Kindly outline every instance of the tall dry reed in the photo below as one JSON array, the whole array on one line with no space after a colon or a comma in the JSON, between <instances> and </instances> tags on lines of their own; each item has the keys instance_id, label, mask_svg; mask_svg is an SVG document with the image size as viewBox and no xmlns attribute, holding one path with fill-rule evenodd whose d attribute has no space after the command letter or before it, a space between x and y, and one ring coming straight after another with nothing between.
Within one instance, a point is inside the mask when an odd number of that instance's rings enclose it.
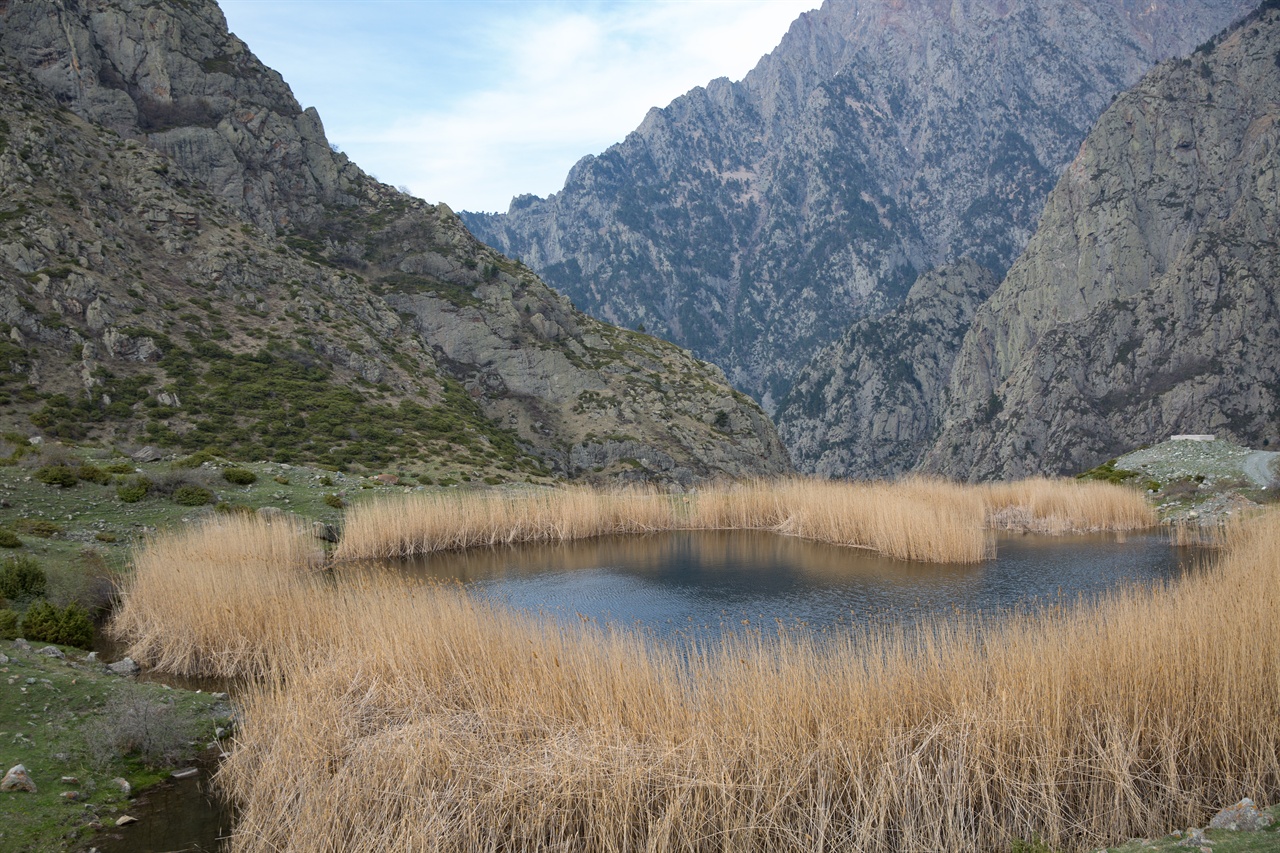
<instances>
[{"instance_id":1,"label":"tall dry reed","mask_svg":"<svg viewBox=\"0 0 1280 853\"><path fill-rule=\"evenodd\" d=\"M241 559L227 572L210 561L196 563L165 595L150 595L154 573L138 573L127 602L156 611L126 623L153 625L152 652L162 655L166 639L183 648L189 619L218 605L247 617L222 623L228 635L205 638L204 654L157 658L211 665L224 649L259 648L241 657L249 672L269 660L275 675L243 695L244 726L219 779L243 807L232 848L238 851L438 850L443 851L1004 851L1015 838L1038 836L1058 849L1082 850L1204 821L1209 811L1247 795L1268 803L1280 793L1280 591L1280 514L1245 528L1216 566L1164 588L1120 591L1095 603L991 621L859 630L827 641L800 634L732 638L695 647L667 647L592 625L566 627L477 603L456 589L409 584L353 568L324 579L291 558L257 564ZM284 633L258 622L254 589L221 586L263 572L298 594L279 596L276 617L297 627ZM235 523L190 534L169 555L199 552L201 535L223 542L241 533Z\"/></svg>"},{"instance_id":2,"label":"tall dry reed","mask_svg":"<svg viewBox=\"0 0 1280 853\"><path fill-rule=\"evenodd\" d=\"M219 780L243 803L236 850L795 850L1007 850L1013 839L1037 835L1058 849L1085 849L1204 821L1208 812L1247 794L1268 803L1280 793L1280 656L1280 599L1274 583L1280 546L1280 516L1272 516L1241 535L1219 566L1167 588L1122 590L1099 603L991 622L943 622L916 629L866 629L824 642L802 634L728 639L684 652L588 625L566 628L475 603L454 589L408 588L366 576L311 593L330 631L306 643L278 649L280 675L244 696L244 730Z\"/></svg>"},{"instance_id":3,"label":"tall dry reed","mask_svg":"<svg viewBox=\"0 0 1280 853\"><path fill-rule=\"evenodd\" d=\"M338 560L384 559L485 545L581 539L597 536L675 530L768 530L829 543L871 549L897 558L933 562L977 562L993 556L990 525L1052 531L1103 529L1129 530L1154 524L1154 516L1140 493L1107 484L1042 479L1004 486L968 486L928 479L864 483L794 478L713 488L682 496L645 489L607 491L583 488L513 492L411 495L358 505L347 514Z\"/></svg>"}]
</instances>

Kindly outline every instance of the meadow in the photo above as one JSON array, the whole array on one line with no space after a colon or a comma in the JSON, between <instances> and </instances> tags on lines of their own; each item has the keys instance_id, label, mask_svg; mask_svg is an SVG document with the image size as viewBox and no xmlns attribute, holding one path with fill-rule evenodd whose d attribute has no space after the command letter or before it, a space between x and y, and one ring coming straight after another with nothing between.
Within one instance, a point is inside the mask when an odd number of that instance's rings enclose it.
<instances>
[{"instance_id":1,"label":"meadow","mask_svg":"<svg viewBox=\"0 0 1280 853\"><path fill-rule=\"evenodd\" d=\"M140 550L114 626L137 657L164 671L241 676L242 727L219 781L242 806L232 850L932 851L1009 849L1018 840L1038 839L1058 850L1084 850L1194 824L1244 795L1269 803L1280 789L1280 660L1275 575L1280 559L1280 514L1236 528L1220 560L1172 585L1115 592L1092 603L982 620L961 618L908 627L883 625L820 638L794 631L740 636L677 647L597 624L563 626L474 600L458 588L394 577L362 560L326 560L306 531L281 520L230 517L154 539ZM704 498L633 493L598 511L599 523L571 527L555 507L576 507L577 496L469 497L492 511L462 536L425 538L429 501L406 504L389 551L506 534L514 541L575 535L620 524L655 525L664 519L761 528L787 523L753 484L699 507ZM1099 516L1068 515L1075 491L1050 499L1050 485L947 488L946 495L977 494L984 525L1102 527ZM834 528L795 511L790 533L834 537ZM621 510L630 499L647 512L638 522ZM505 503L526 508L528 516L497 513Z\"/></svg>"}]
</instances>

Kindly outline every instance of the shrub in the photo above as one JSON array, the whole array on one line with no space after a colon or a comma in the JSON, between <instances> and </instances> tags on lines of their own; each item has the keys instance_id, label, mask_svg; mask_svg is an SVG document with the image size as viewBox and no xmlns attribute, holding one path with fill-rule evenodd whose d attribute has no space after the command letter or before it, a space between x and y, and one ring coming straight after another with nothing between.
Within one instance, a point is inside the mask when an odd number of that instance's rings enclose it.
<instances>
[{"instance_id":1,"label":"shrub","mask_svg":"<svg viewBox=\"0 0 1280 853\"><path fill-rule=\"evenodd\" d=\"M125 475L134 473L135 469L133 465L126 461L117 461L105 466L104 470L110 474Z\"/></svg>"},{"instance_id":2,"label":"shrub","mask_svg":"<svg viewBox=\"0 0 1280 853\"><path fill-rule=\"evenodd\" d=\"M220 501L215 506L215 511L222 514L233 515L237 514L242 515L252 515L256 514L256 510L247 504L231 503L224 501Z\"/></svg>"},{"instance_id":3,"label":"shrub","mask_svg":"<svg viewBox=\"0 0 1280 853\"><path fill-rule=\"evenodd\" d=\"M84 608L74 603L61 610L46 600L34 602L29 608L21 621L23 637L32 641L55 643L82 648L91 648L93 639L93 625L88 613Z\"/></svg>"},{"instance_id":4,"label":"shrub","mask_svg":"<svg viewBox=\"0 0 1280 853\"><path fill-rule=\"evenodd\" d=\"M140 501L149 493L152 483L144 477L135 477L130 481L117 487L117 496L120 501L127 503L135 503Z\"/></svg>"},{"instance_id":5,"label":"shrub","mask_svg":"<svg viewBox=\"0 0 1280 853\"><path fill-rule=\"evenodd\" d=\"M173 704L153 701L146 696L131 693L112 697L98 718L91 721L84 728L90 763L101 769L107 768L124 756L135 755L147 766L158 767L171 764L181 758L187 750L187 744L198 729L198 721L193 714Z\"/></svg>"},{"instance_id":6,"label":"shrub","mask_svg":"<svg viewBox=\"0 0 1280 853\"><path fill-rule=\"evenodd\" d=\"M19 614L15 611L7 608L0 611L0 639L9 640L16 639L19 634Z\"/></svg>"},{"instance_id":7,"label":"shrub","mask_svg":"<svg viewBox=\"0 0 1280 853\"><path fill-rule=\"evenodd\" d=\"M174 466L180 468L199 468L203 463L215 460L215 456L207 450L202 450L174 462Z\"/></svg>"},{"instance_id":8,"label":"shrub","mask_svg":"<svg viewBox=\"0 0 1280 853\"><path fill-rule=\"evenodd\" d=\"M0 568L0 595L9 600L37 598L45 594L47 587L47 579L43 568L32 558L25 556L16 556L8 559Z\"/></svg>"},{"instance_id":9,"label":"shrub","mask_svg":"<svg viewBox=\"0 0 1280 853\"><path fill-rule=\"evenodd\" d=\"M59 613L57 636L51 641L63 645L92 650L94 629L92 620L86 610L76 603L70 603Z\"/></svg>"},{"instance_id":10,"label":"shrub","mask_svg":"<svg viewBox=\"0 0 1280 853\"><path fill-rule=\"evenodd\" d=\"M23 636L30 641L37 642L54 642L59 630L59 613L57 608L47 601L41 600L33 603L27 610L21 621L21 631Z\"/></svg>"},{"instance_id":11,"label":"shrub","mask_svg":"<svg viewBox=\"0 0 1280 853\"><path fill-rule=\"evenodd\" d=\"M320 478L319 483L321 486L330 487L334 485L334 481L332 479L329 475L324 475Z\"/></svg>"},{"instance_id":12,"label":"shrub","mask_svg":"<svg viewBox=\"0 0 1280 853\"><path fill-rule=\"evenodd\" d=\"M215 502L215 496L210 490L196 485L182 485L173 491L172 500L176 503L183 506L203 506Z\"/></svg>"},{"instance_id":13,"label":"shrub","mask_svg":"<svg viewBox=\"0 0 1280 853\"><path fill-rule=\"evenodd\" d=\"M65 464L43 466L37 470L35 475L37 480L42 483L67 488L75 486L79 480L74 470Z\"/></svg>"},{"instance_id":14,"label":"shrub","mask_svg":"<svg viewBox=\"0 0 1280 853\"><path fill-rule=\"evenodd\" d=\"M43 519L24 518L15 519L13 526L18 533L25 533L43 538L50 538L57 534L62 532L62 528L54 522Z\"/></svg>"},{"instance_id":15,"label":"shrub","mask_svg":"<svg viewBox=\"0 0 1280 853\"><path fill-rule=\"evenodd\" d=\"M242 468L228 468L223 470L222 475L225 480L234 485L251 485L257 481L257 476L253 471Z\"/></svg>"},{"instance_id":16,"label":"shrub","mask_svg":"<svg viewBox=\"0 0 1280 853\"><path fill-rule=\"evenodd\" d=\"M9 548L16 548L22 546L22 541L13 531L6 529L0 528L0 547Z\"/></svg>"},{"instance_id":17,"label":"shrub","mask_svg":"<svg viewBox=\"0 0 1280 853\"><path fill-rule=\"evenodd\" d=\"M110 482L111 478L111 474L107 471L91 463L85 463L81 464L75 472L79 480L104 485Z\"/></svg>"},{"instance_id":18,"label":"shrub","mask_svg":"<svg viewBox=\"0 0 1280 853\"><path fill-rule=\"evenodd\" d=\"M337 509L341 509L345 507L345 503L339 495L331 493L324 496L324 503L328 506Z\"/></svg>"}]
</instances>

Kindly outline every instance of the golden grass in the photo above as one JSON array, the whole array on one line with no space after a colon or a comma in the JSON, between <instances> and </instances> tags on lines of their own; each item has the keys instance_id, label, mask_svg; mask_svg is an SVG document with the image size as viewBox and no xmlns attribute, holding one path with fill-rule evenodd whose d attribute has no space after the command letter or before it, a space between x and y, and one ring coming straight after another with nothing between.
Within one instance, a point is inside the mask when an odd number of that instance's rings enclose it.
<instances>
[{"instance_id":1,"label":"golden grass","mask_svg":"<svg viewBox=\"0 0 1280 853\"><path fill-rule=\"evenodd\" d=\"M1242 528L1218 565L1166 588L1120 591L1095 604L990 621L862 630L825 641L801 634L733 638L689 648L665 646L592 625L564 627L475 602L457 589L410 583L350 566L329 577L310 570L306 544L291 532L272 559L208 560L201 556L227 546L247 554L262 525L235 519L152 542L140 556L117 626L127 633L147 625L149 640L134 655L182 671L271 672L242 695L243 727L218 779L241 804L235 851L437 850L442 851L1005 851L1015 838L1041 837L1056 849L1081 850L1203 822L1211 810L1246 796L1272 803L1280 792L1280 514ZM198 650L186 650L192 625L202 632ZM180 566L183 582L163 578Z\"/></svg>"},{"instance_id":2,"label":"golden grass","mask_svg":"<svg viewBox=\"0 0 1280 853\"><path fill-rule=\"evenodd\" d=\"M936 480L910 479L894 483L857 483L796 478L713 488L682 496L644 489L606 491L580 488L518 492L484 492L464 494L418 494L362 504L349 511L336 557L340 560L385 559L487 545L573 540L600 536L676 530L767 530L833 544L870 549L896 558L932 562L978 562L991 557L995 546L988 527L1028 529L1055 533L1070 530L1129 530L1153 525L1154 515L1139 492L1106 484L1041 479L1000 486L967 486Z\"/></svg>"}]
</instances>

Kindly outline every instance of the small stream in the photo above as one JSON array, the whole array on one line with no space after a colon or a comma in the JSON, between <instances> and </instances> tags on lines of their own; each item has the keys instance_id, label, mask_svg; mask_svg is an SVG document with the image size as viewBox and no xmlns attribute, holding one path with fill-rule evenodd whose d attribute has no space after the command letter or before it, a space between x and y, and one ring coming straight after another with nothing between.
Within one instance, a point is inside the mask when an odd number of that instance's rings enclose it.
<instances>
[{"instance_id":1,"label":"small stream","mask_svg":"<svg viewBox=\"0 0 1280 853\"><path fill-rule=\"evenodd\" d=\"M1094 597L1124 585L1150 586L1175 579L1204 562L1199 553L1172 547L1164 535L1011 536L999 540L997 559L978 565L909 563L863 551L760 532L674 532L559 544L477 549L388 564L387 570L461 585L473 594L517 609L568 623L583 619L629 626L656 639L679 642L688 637L708 638L732 631L771 629L778 623L803 630L825 631L872 622L898 622L1039 607ZM211 793L209 777L215 766L210 759L196 779L170 781L137 797L128 810L140 822L120 829L109 827L90 842L102 853L168 853L223 850L233 822L233 810ZM227 686L156 679L191 689L227 690Z\"/></svg>"}]
</instances>

